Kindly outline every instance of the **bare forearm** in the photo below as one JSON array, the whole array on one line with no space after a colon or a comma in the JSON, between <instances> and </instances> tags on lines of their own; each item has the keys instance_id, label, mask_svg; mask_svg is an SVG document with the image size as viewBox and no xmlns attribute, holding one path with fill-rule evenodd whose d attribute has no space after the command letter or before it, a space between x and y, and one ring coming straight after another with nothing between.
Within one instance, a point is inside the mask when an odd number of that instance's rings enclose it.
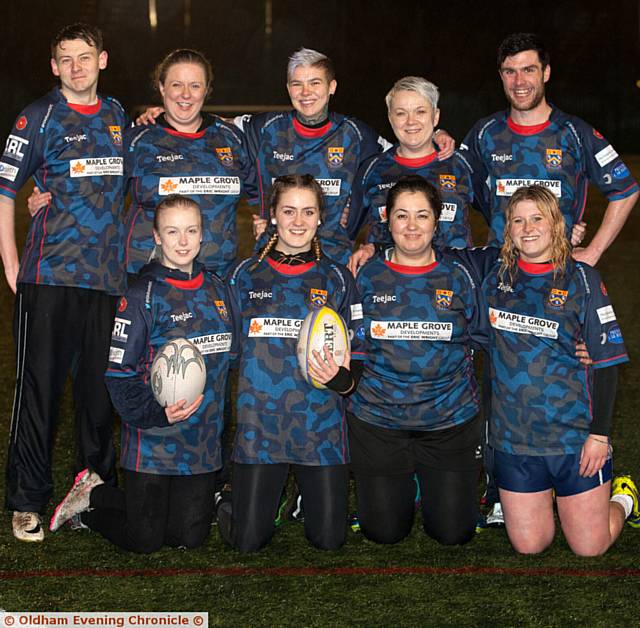
<instances>
[{"instance_id":1,"label":"bare forearm","mask_svg":"<svg viewBox=\"0 0 640 628\"><path fill-rule=\"evenodd\" d=\"M638 192L628 197L615 201L610 202L605 212L601 225L590 243L589 247L592 247L601 254L609 248L623 227L638 198Z\"/></svg>"},{"instance_id":2,"label":"bare forearm","mask_svg":"<svg viewBox=\"0 0 640 628\"><path fill-rule=\"evenodd\" d=\"M15 235L15 202L7 197L0 195L0 255L4 268L5 276L10 287L15 293L16 287L16 281L19 265L19 261Z\"/></svg>"},{"instance_id":3,"label":"bare forearm","mask_svg":"<svg viewBox=\"0 0 640 628\"><path fill-rule=\"evenodd\" d=\"M640 194L636 192L628 197L619 200L611 201L607 207L601 224L588 246L579 253L573 256L592 265L596 264L602 255L611 245L622 229Z\"/></svg>"}]
</instances>

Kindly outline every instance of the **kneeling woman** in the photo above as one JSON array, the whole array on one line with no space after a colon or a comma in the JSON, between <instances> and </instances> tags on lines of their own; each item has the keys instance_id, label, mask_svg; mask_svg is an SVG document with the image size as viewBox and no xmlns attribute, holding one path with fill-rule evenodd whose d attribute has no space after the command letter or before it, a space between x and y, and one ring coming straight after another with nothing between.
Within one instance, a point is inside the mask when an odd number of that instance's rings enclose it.
<instances>
[{"instance_id":1,"label":"kneeling woman","mask_svg":"<svg viewBox=\"0 0 640 628\"><path fill-rule=\"evenodd\" d=\"M223 282L194 261L200 249L202 227L200 207L189 198L176 195L164 199L155 210L154 239L161 252L160 257L143 268L138 279L120 301L115 321L109 366L106 381L115 407L122 419L121 440L121 462L124 478L124 490L104 485L95 473L86 471L79 474L70 492L57 508L50 524L53 531L80 511L82 523L99 532L114 544L131 551L147 553L160 549L163 545L197 547L205 541L211 525L214 509L214 483L216 472L221 466L220 440L225 386L232 342L232 332ZM175 338L187 338L197 345L204 358L207 370L204 394L188 406L183 400L163 408L154 398L149 381L152 359L164 344Z\"/></svg>"},{"instance_id":2,"label":"kneeling woman","mask_svg":"<svg viewBox=\"0 0 640 628\"><path fill-rule=\"evenodd\" d=\"M431 245L442 205L438 190L418 175L402 177L388 192L387 203L388 226L394 245L382 255L375 255L359 272L356 283L362 298L364 328L357 333L352 346L353 358L362 351L365 362L358 388L349 401L349 432L353 470L355 475L361 531L370 539L380 543L396 543L408 535L414 522L416 487L414 475L420 485L423 528L428 535L443 544L466 544L474 535L477 518L477 487L481 457L481 425L470 341L485 342L483 316L476 287L465 268Z\"/></svg>"},{"instance_id":3,"label":"kneeling woman","mask_svg":"<svg viewBox=\"0 0 640 628\"><path fill-rule=\"evenodd\" d=\"M339 313L349 325L352 310L357 311L353 278L347 270L322 255L316 232L321 218L322 190L311 175L287 175L275 180L270 201L272 234L259 256L241 262L229 278L230 300L239 341L240 356L237 410L238 421L234 451L232 507L224 503L218 511L221 534L243 553L258 550L269 542L273 534L279 500L291 465L304 502L306 537L317 548L336 549L343 544L346 532L348 481L348 452L343 402L339 393L347 393L355 387L349 369L337 367L330 354L316 355L319 367L313 374L316 380L329 384L330 389L316 389L304 380L297 364L296 349L299 326L310 309L326 304Z\"/></svg>"},{"instance_id":4,"label":"kneeling woman","mask_svg":"<svg viewBox=\"0 0 640 628\"><path fill-rule=\"evenodd\" d=\"M506 210L505 238L500 259L484 280L483 290L490 306L492 383L490 443L495 450L496 475L508 535L516 551L533 554L544 550L554 539L554 495L562 530L572 550L579 555L603 554L620 533L627 516L632 525L640 525L637 490L629 477L616 477L610 502L612 468L609 435L615 393L617 365L628 360L616 318L600 276L594 268L571 259L564 221L555 196L544 188L536 186L516 190ZM585 342L594 365L585 369L573 354L576 340Z\"/></svg>"}]
</instances>

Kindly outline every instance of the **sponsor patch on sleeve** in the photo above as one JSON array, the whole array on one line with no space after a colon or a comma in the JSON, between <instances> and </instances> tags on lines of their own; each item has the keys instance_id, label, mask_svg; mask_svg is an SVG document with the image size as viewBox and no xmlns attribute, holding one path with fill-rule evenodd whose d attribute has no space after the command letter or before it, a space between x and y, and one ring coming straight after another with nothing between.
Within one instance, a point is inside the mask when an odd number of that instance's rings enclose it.
<instances>
[{"instance_id":1,"label":"sponsor patch on sleeve","mask_svg":"<svg viewBox=\"0 0 640 628\"><path fill-rule=\"evenodd\" d=\"M109 352L109 361L116 364L122 364L125 352L122 348L111 346Z\"/></svg>"},{"instance_id":2,"label":"sponsor patch on sleeve","mask_svg":"<svg viewBox=\"0 0 640 628\"><path fill-rule=\"evenodd\" d=\"M0 162L0 177L8 180L14 182L19 171L19 168L13 165L4 162Z\"/></svg>"},{"instance_id":3,"label":"sponsor patch on sleeve","mask_svg":"<svg viewBox=\"0 0 640 628\"><path fill-rule=\"evenodd\" d=\"M613 179L620 180L630 176L630 171L624 163L620 163L612 169L612 173Z\"/></svg>"},{"instance_id":4,"label":"sponsor patch on sleeve","mask_svg":"<svg viewBox=\"0 0 640 628\"><path fill-rule=\"evenodd\" d=\"M616 344L622 344L623 340L620 328L617 324L611 328L607 334L607 339L609 343Z\"/></svg>"},{"instance_id":5,"label":"sponsor patch on sleeve","mask_svg":"<svg viewBox=\"0 0 640 628\"><path fill-rule=\"evenodd\" d=\"M612 321L616 321L616 317L612 305L607 305L596 310L601 324L605 324Z\"/></svg>"},{"instance_id":6,"label":"sponsor patch on sleeve","mask_svg":"<svg viewBox=\"0 0 640 628\"><path fill-rule=\"evenodd\" d=\"M618 153L615 150L611 145L607 145L606 147L595 154L595 158L599 165L603 167L611 162L618 157Z\"/></svg>"}]
</instances>

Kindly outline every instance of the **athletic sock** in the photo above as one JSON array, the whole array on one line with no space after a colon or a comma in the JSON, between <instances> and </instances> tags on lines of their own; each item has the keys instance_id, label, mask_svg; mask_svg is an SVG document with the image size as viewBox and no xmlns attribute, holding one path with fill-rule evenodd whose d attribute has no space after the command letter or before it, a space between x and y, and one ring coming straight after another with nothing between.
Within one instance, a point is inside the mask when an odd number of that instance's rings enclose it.
<instances>
[{"instance_id":1,"label":"athletic sock","mask_svg":"<svg viewBox=\"0 0 640 628\"><path fill-rule=\"evenodd\" d=\"M616 494L611 497L610 501L619 503L623 507L625 514L625 520L629 517L633 509L634 502L630 495L622 494Z\"/></svg>"}]
</instances>

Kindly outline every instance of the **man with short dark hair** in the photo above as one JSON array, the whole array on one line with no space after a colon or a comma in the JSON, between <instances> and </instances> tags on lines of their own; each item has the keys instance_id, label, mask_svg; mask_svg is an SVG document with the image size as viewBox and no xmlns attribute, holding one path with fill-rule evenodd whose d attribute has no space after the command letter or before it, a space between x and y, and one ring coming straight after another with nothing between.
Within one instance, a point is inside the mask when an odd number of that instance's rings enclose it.
<instances>
[{"instance_id":1,"label":"man with short dark hair","mask_svg":"<svg viewBox=\"0 0 640 628\"><path fill-rule=\"evenodd\" d=\"M597 185L609 201L602 223L586 248L574 248L574 259L595 265L622 228L639 195L638 185L614 149L599 132L581 119L564 113L548 102L545 93L545 86L551 75L550 57L539 37L528 32L509 35L501 44L498 53L498 70L510 108L481 120L469 131L460 149L474 171L475 198L490 226L489 244L501 245L504 226L504 209L516 188L536 183L550 189L559 200L569 234L573 226L581 221L586 203L589 180Z\"/></svg>"},{"instance_id":2,"label":"man with short dark hair","mask_svg":"<svg viewBox=\"0 0 640 628\"><path fill-rule=\"evenodd\" d=\"M76 471L89 467L109 482L115 482L115 456L112 441L112 409L104 381L117 295L123 292L125 281L121 235L122 182L123 173L122 132L126 120L121 106L115 100L97 95L99 72L106 68L108 59L99 30L86 24L73 24L62 29L52 40L51 70L61 84L22 111L9 135L0 164L0 252L8 284L16 294L14 328L17 356L17 382L11 423L6 482L6 507L13 511L13 534L21 541L42 541L44 537L41 516L52 494L51 458L53 431L67 374L72 373L76 420ZM33 218L19 263L14 229L15 195L32 175L39 189L52 192L52 198ZM125 335L127 321L123 320L120 328Z\"/></svg>"}]
</instances>

